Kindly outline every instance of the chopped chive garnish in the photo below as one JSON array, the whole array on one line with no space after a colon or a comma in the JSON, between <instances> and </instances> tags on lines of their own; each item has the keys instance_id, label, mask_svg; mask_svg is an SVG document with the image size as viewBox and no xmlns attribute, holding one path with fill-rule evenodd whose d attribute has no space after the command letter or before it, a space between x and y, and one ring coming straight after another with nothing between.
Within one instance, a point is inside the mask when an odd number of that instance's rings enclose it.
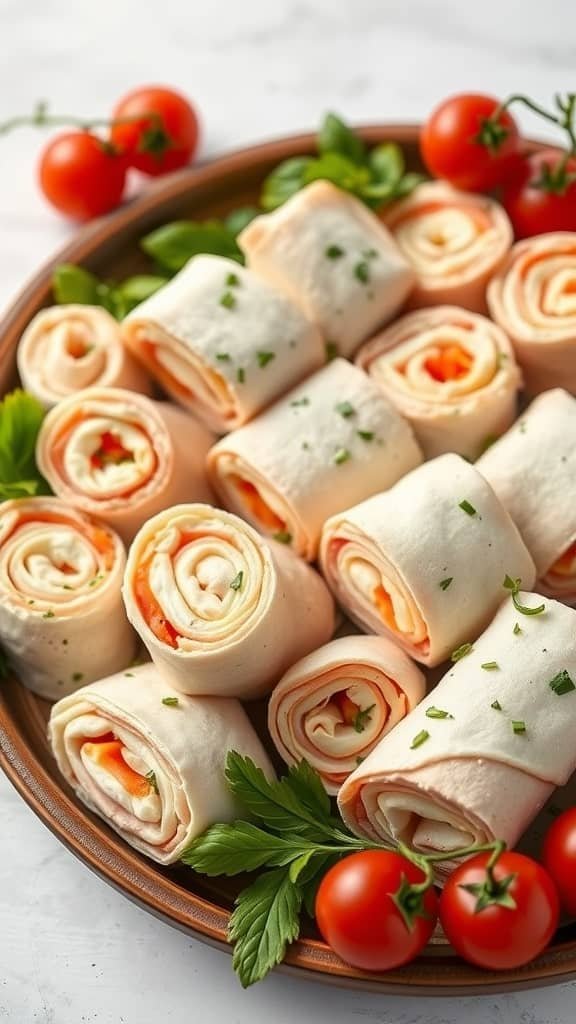
<instances>
[{"instance_id":1,"label":"chopped chive garnish","mask_svg":"<svg viewBox=\"0 0 576 1024\"><path fill-rule=\"evenodd\" d=\"M258 351L257 356L258 364L260 368L264 368L276 357L276 353L268 351Z\"/></svg>"},{"instance_id":2,"label":"chopped chive garnish","mask_svg":"<svg viewBox=\"0 0 576 1024\"><path fill-rule=\"evenodd\" d=\"M522 735L526 733L526 723L522 720L512 720L512 728L515 735Z\"/></svg>"},{"instance_id":3,"label":"chopped chive garnish","mask_svg":"<svg viewBox=\"0 0 576 1024\"><path fill-rule=\"evenodd\" d=\"M370 269L368 263L363 260L355 265L354 270L354 275L360 282L364 284L368 284L370 279Z\"/></svg>"},{"instance_id":4,"label":"chopped chive garnish","mask_svg":"<svg viewBox=\"0 0 576 1024\"><path fill-rule=\"evenodd\" d=\"M340 465L348 461L351 457L350 451L344 448L340 448L335 454L333 458L333 462L338 465Z\"/></svg>"},{"instance_id":5,"label":"chopped chive garnish","mask_svg":"<svg viewBox=\"0 0 576 1024\"><path fill-rule=\"evenodd\" d=\"M231 310L235 308L237 301L235 295L230 291L225 291L220 298L220 305L226 309Z\"/></svg>"},{"instance_id":6,"label":"chopped chive garnish","mask_svg":"<svg viewBox=\"0 0 576 1024\"><path fill-rule=\"evenodd\" d=\"M453 662L457 662L469 654L470 654L473 649L473 643L465 643L451 653L450 660Z\"/></svg>"},{"instance_id":7,"label":"chopped chive garnish","mask_svg":"<svg viewBox=\"0 0 576 1024\"><path fill-rule=\"evenodd\" d=\"M293 407L300 407L307 406L311 403L307 396L303 396L302 398L293 400L289 403Z\"/></svg>"},{"instance_id":8,"label":"chopped chive garnish","mask_svg":"<svg viewBox=\"0 0 576 1024\"><path fill-rule=\"evenodd\" d=\"M329 362L336 358L338 354L338 348L335 342L327 341L325 344L326 361Z\"/></svg>"},{"instance_id":9,"label":"chopped chive garnish","mask_svg":"<svg viewBox=\"0 0 576 1024\"><path fill-rule=\"evenodd\" d=\"M499 711L501 711L502 707L499 701L497 700L496 700L490 705L492 709Z\"/></svg>"},{"instance_id":10,"label":"chopped chive garnish","mask_svg":"<svg viewBox=\"0 0 576 1024\"><path fill-rule=\"evenodd\" d=\"M533 607L523 605L518 598L521 585L521 578L512 579L507 573L503 582L504 589L508 590L511 594L514 606L516 610L525 615L532 616L542 614L545 610L546 606L543 604Z\"/></svg>"},{"instance_id":11,"label":"chopped chive garnish","mask_svg":"<svg viewBox=\"0 0 576 1024\"><path fill-rule=\"evenodd\" d=\"M240 286L240 279L237 274L233 273L229 273L226 278L226 285L230 287Z\"/></svg>"},{"instance_id":12,"label":"chopped chive garnish","mask_svg":"<svg viewBox=\"0 0 576 1024\"><path fill-rule=\"evenodd\" d=\"M53 610L48 610L41 616L45 619L50 619L55 617L55 614Z\"/></svg>"},{"instance_id":13,"label":"chopped chive garnish","mask_svg":"<svg viewBox=\"0 0 576 1024\"><path fill-rule=\"evenodd\" d=\"M365 757L358 755L356 758L356 763L358 766L362 764L365 759Z\"/></svg>"},{"instance_id":14,"label":"chopped chive garnish","mask_svg":"<svg viewBox=\"0 0 576 1024\"><path fill-rule=\"evenodd\" d=\"M436 719L452 719L455 717L453 715L446 711L433 706L426 709L425 713L427 718Z\"/></svg>"},{"instance_id":15,"label":"chopped chive garnish","mask_svg":"<svg viewBox=\"0 0 576 1024\"><path fill-rule=\"evenodd\" d=\"M477 514L477 510L468 500L464 499L459 503L459 507L468 515L472 517Z\"/></svg>"},{"instance_id":16,"label":"chopped chive garnish","mask_svg":"<svg viewBox=\"0 0 576 1024\"><path fill-rule=\"evenodd\" d=\"M492 661L481 664L481 668L484 670L489 671L499 670L499 665L496 661Z\"/></svg>"},{"instance_id":17,"label":"chopped chive garnish","mask_svg":"<svg viewBox=\"0 0 576 1024\"><path fill-rule=\"evenodd\" d=\"M243 575L244 575L241 569L232 581L231 581L230 585L230 589L237 591L239 591L241 588L243 580Z\"/></svg>"},{"instance_id":18,"label":"chopped chive garnish","mask_svg":"<svg viewBox=\"0 0 576 1024\"><path fill-rule=\"evenodd\" d=\"M245 372L244 368L239 368L237 371L237 379L238 383L244 383L245 381Z\"/></svg>"},{"instance_id":19,"label":"chopped chive garnish","mask_svg":"<svg viewBox=\"0 0 576 1024\"><path fill-rule=\"evenodd\" d=\"M526 425L525 421L520 421L519 425L519 429L520 433L525 434L526 432Z\"/></svg>"},{"instance_id":20,"label":"chopped chive garnish","mask_svg":"<svg viewBox=\"0 0 576 1024\"><path fill-rule=\"evenodd\" d=\"M363 441L367 442L371 442L374 438L374 432L371 431L359 430L358 429L357 434Z\"/></svg>"},{"instance_id":21,"label":"chopped chive garnish","mask_svg":"<svg viewBox=\"0 0 576 1024\"><path fill-rule=\"evenodd\" d=\"M566 669L562 669L549 683L550 687L556 695L564 695L576 689L576 686L571 677Z\"/></svg>"},{"instance_id":22,"label":"chopped chive garnish","mask_svg":"<svg viewBox=\"0 0 576 1024\"><path fill-rule=\"evenodd\" d=\"M81 672L74 672L71 677L73 682L79 682L83 680L84 676L85 675Z\"/></svg>"},{"instance_id":23,"label":"chopped chive garnish","mask_svg":"<svg viewBox=\"0 0 576 1024\"><path fill-rule=\"evenodd\" d=\"M290 544L292 540L292 535L287 531L279 531L273 534L273 539L281 543L286 544Z\"/></svg>"},{"instance_id":24,"label":"chopped chive garnish","mask_svg":"<svg viewBox=\"0 0 576 1024\"><path fill-rule=\"evenodd\" d=\"M179 702L179 697L173 697L169 696L162 698L162 704L166 706L178 706Z\"/></svg>"},{"instance_id":25,"label":"chopped chive garnish","mask_svg":"<svg viewBox=\"0 0 576 1024\"><path fill-rule=\"evenodd\" d=\"M132 672L127 671L122 674L126 677L134 677L134 673Z\"/></svg>"},{"instance_id":26,"label":"chopped chive garnish","mask_svg":"<svg viewBox=\"0 0 576 1024\"><path fill-rule=\"evenodd\" d=\"M219 361L224 362L230 362L231 358L229 354L230 353L217 353L215 358Z\"/></svg>"},{"instance_id":27,"label":"chopped chive garnish","mask_svg":"<svg viewBox=\"0 0 576 1024\"><path fill-rule=\"evenodd\" d=\"M155 772L152 770L146 774L146 778L152 790L158 795L159 791Z\"/></svg>"},{"instance_id":28,"label":"chopped chive garnish","mask_svg":"<svg viewBox=\"0 0 576 1024\"><path fill-rule=\"evenodd\" d=\"M371 713L376 705L373 704L364 709L359 708L352 722L354 729L357 733L361 733L365 730L366 726L371 720Z\"/></svg>"},{"instance_id":29,"label":"chopped chive garnish","mask_svg":"<svg viewBox=\"0 0 576 1024\"><path fill-rule=\"evenodd\" d=\"M355 415L355 410L351 403L347 401L343 401L336 404L335 408L337 412L339 412L341 416L345 418L349 418Z\"/></svg>"},{"instance_id":30,"label":"chopped chive garnish","mask_svg":"<svg viewBox=\"0 0 576 1024\"><path fill-rule=\"evenodd\" d=\"M301 446L302 450L306 450L306 451L310 450L310 445L307 441L303 441Z\"/></svg>"},{"instance_id":31,"label":"chopped chive garnish","mask_svg":"<svg viewBox=\"0 0 576 1024\"><path fill-rule=\"evenodd\" d=\"M411 744L410 749L415 749L419 747L429 739L430 733L426 730L422 730L415 736Z\"/></svg>"},{"instance_id":32,"label":"chopped chive garnish","mask_svg":"<svg viewBox=\"0 0 576 1024\"><path fill-rule=\"evenodd\" d=\"M513 630L513 635L518 635L522 633L522 630L518 623L515 623Z\"/></svg>"},{"instance_id":33,"label":"chopped chive garnish","mask_svg":"<svg viewBox=\"0 0 576 1024\"><path fill-rule=\"evenodd\" d=\"M99 583L103 578L103 574L99 574L89 581L89 587L93 587Z\"/></svg>"},{"instance_id":34,"label":"chopped chive garnish","mask_svg":"<svg viewBox=\"0 0 576 1024\"><path fill-rule=\"evenodd\" d=\"M331 260L336 260L340 258L344 255L344 251L339 245L333 244L328 246L325 250L325 257Z\"/></svg>"},{"instance_id":35,"label":"chopped chive garnish","mask_svg":"<svg viewBox=\"0 0 576 1024\"><path fill-rule=\"evenodd\" d=\"M445 591L448 589L453 581L453 577L449 577L440 581L439 585L441 590Z\"/></svg>"}]
</instances>

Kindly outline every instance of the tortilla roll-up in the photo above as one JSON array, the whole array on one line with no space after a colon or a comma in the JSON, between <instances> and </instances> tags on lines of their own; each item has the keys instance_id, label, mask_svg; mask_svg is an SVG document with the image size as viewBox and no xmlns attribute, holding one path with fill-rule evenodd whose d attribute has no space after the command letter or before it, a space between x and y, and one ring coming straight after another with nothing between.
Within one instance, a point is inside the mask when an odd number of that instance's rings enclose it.
<instances>
[{"instance_id":1,"label":"tortilla roll-up","mask_svg":"<svg viewBox=\"0 0 576 1024\"><path fill-rule=\"evenodd\" d=\"M81 684L125 668L135 656L137 639L127 620L121 596L121 587L126 558L123 544L115 533L86 515L67 506L57 498L32 497L6 501L0 507L0 643L17 675L26 686L43 698L55 700L78 689Z\"/></svg>"},{"instance_id":2,"label":"tortilla roll-up","mask_svg":"<svg viewBox=\"0 0 576 1024\"><path fill-rule=\"evenodd\" d=\"M523 371L528 391L534 395L551 388L562 387L575 395L576 388L576 233L560 232L541 235L516 243L499 273L489 285L487 296L491 316L508 334L515 349L517 359Z\"/></svg>"},{"instance_id":3,"label":"tortilla roll-up","mask_svg":"<svg viewBox=\"0 0 576 1024\"><path fill-rule=\"evenodd\" d=\"M355 360L372 378L398 410L411 424L427 459L450 451L475 460L486 447L486 443L501 435L514 421L517 411L517 393L522 381L510 342L502 330L486 318L457 307L440 306L416 311L406 315L364 345Z\"/></svg>"},{"instance_id":4,"label":"tortilla roll-up","mask_svg":"<svg viewBox=\"0 0 576 1024\"><path fill-rule=\"evenodd\" d=\"M268 543L242 519L206 504L179 505L154 517L143 526L130 548L123 591L128 617L142 639L163 678L183 693L250 698L267 693L290 664L329 640L334 631L334 605L322 578L282 544Z\"/></svg>"},{"instance_id":5,"label":"tortilla roll-up","mask_svg":"<svg viewBox=\"0 0 576 1024\"><path fill-rule=\"evenodd\" d=\"M576 767L576 650L573 641L576 629L576 611L554 601L547 601L542 615L521 614L509 598L467 655L451 668L425 700L390 732L344 783L337 798L344 822L357 834L390 845L401 841L422 853L448 852L473 843L481 844L500 839L513 846L555 788L566 783ZM542 602L538 594L522 593L517 597L523 606L534 609ZM451 865L442 863L438 872L446 874Z\"/></svg>"},{"instance_id":6,"label":"tortilla roll-up","mask_svg":"<svg viewBox=\"0 0 576 1024\"><path fill-rule=\"evenodd\" d=\"M343 356L350 356L376 328L393 317L407 298L414 281L413 271L379 219L359 200L326 181L316 181L303 189L272 213L258 217L240 234L238 241L246 256L249 267L289 293L313 322L317 324L325 339Z\"/></svg>"},{"instance_id":7,"label":"tortilla roll-up","mask_svg":"<svg viewBox=\"0 0 576 1024\"><path fill-rule=\"evenodd\" d=\"M355 622L371 632L391 637L417 660L430 666L437 666L461 645L475 639L490 621L506 593L502 586L506 574L531 588L536 577L534 565L514 523L486 481L474 467L455 454L446 454L417 468L391 488L326 521L320 547L320 563L325 578L336 599Z\"/></svg>"},{"instance_id":8,"label":"tortilla roll-up","mask_svg":"<svg viewBox=\"0 0 576 1024\"><path fill-rule=\"evenodd\" d=\"M230 822L243 814L227 785L224 772L227 753L232 750L251 758L271 779L274 775L270 762L244 710L237 700L190 697L177 693L165 682L152 664L148 663L91 684L59 702L53 707L48 730L49 740L60 771L81 801L138 851L164 866L178 860L190 842L215 822Z\"/></svg>"},{"instance_id":9,"label":"tortilla roll-up","mask_svg":"<svg viewBox=\"0 0 576 1024\"><path fill-rule=\"evenodd\" d=\"M210 500L211 496L204 465L205 456L214 440L213 435L183 411L166 402L155 402L144 396L122 389L89 388L62 401L49 412L43 422L37 441L36 456L39 469L57 495L68 503L100 518L114 527L128 544L141 525L154 513L184 500Z\"/></svg>"},{"instance_id":10,"label":"tortilla roll-up","mask_svg":"<svg viewBox=\"0 0 576 1024\"><path fill-rule=\"evenodd\" d=\"M121 341L119 324L104 308L71 304L51 307L40 311L28 326L19 343L17 353L18 371L24 388L31 393L47 408L87 387L120 387L146 394L150 394L150 381L142 366L132 357Z\"/></svg>"},{"instance_id":11,"label":"tortilla roll-up","mask_svg":"<svg viewBox=\"0 0 576 1024\"><path fill-rule=\"evenodd\" d=\"M210 255L193 257L170 282L141 304L125 320L121 328L124 342L167 392L216 432L223 433L240 426L322 364L325 357L323 341L319 333L290 298L235 261Z\"/></svg>"},{"instance_id":12,"label":"tortilla roll-up","mask_svg":"<svg viewBox=\"0 0 576 1024\"><path fill-rule=\"evenodd\" d=\"M250 423L219 441L209 454L207 464L211 483L227 508L240 515L265 534L282 538L298 554L310 561L315 558L322 527L328 517L391 485L422 461L422 455L410 427L365 373L344 360L336 359Z\"/></svg>"},{"instance_id":13,"label":"tortilla roll-up","mask_svg":"<svg viewBox=\"0 0 576 1024\"><path fill-rule=\"evenodd\" d=\"M383 212L382 219L392 233L398 246L416 274L416 283L410 297L409 306L415 308L436 305L456 305L480 313L486 312L486 287L489 280L500 268L513 242L512 227L505 211L496 201L477 194L461 192L442 182L420 184L408 197L392 205Z\"/></svg>"},{"instance_id":14,"label":"tortilla roll-up","mask_svg":"<svg viewBox=\"0 0 576 1024\"><path fill-rule=\"evenodd\" d=\"M268 714L268 728L276 748L285 762L290 766L305 758L319 774L328 793L335 795L347 777L378 743L425 696L426 686L424 675L403 651L385 637L354 635L339 638L306 656L289 669L272 692Z\"/></svg>"},{"instance_id":15,"label":"tortilla roll-up","mask_svg":"<svg viewBox=\"0 0 576 1024\"><path fill-rule=\"evenodd\" d=\"M570 604L576 602L576 511L574 499L574 482L576 478L576 399L563 390L556 389L544 393L535 399L513 427L477 461L476 467L486 478L516 524L535 563L538 581L535 588L552 597Z\"/></svg>"}]
</instances>

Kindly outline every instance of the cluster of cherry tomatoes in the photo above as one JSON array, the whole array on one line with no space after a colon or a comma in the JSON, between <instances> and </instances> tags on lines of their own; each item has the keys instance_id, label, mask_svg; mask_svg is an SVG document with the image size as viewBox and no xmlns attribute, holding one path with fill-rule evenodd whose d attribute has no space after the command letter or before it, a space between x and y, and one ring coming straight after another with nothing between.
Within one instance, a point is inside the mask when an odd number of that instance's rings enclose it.
<instances>
[{"instance_id":1,"label":"cluster of cherry tomatoes","mask_svg":"<svg viewBox=\"0 0 576 1024\"><path fill-rule=\"evenodd\" d=\"M520 853L509 851L501 853L489 871L490 853L480 853L462 862L450 876L439 897L420 867L398 852L371 849L350 855L331 868L323 878L316 897L316 921L326 942L347 962L360 969L383 972L412 961L427 944L439 920L452 946L464 959L480 967L493 970L512 969L531 961L548 945L557 927L561 905L569 914L576 915L576 807L559 816L546 834L541 863Z\"/></svg>"},{"instance_id":2,"label":"cluster of cherry tomatoes","mask_svg":"<svg viewBox=\"0 0 576 1024\"><path fill-rule=\"evenodd\" d=\"M73 219L86 220L104 214L117 206L122 201L129 169L135 169L146 175L157 176L173 171L188 164L195 154L198 145L199 127L197 115L189 101L174 90L160 87L142 87L131 92L116 105L109 124L107 137L102 138L90 129L100 124L89 124L56 136L48 143L41 156L39 168L40 185L45 196L56 209ZM51 123L50 117L36 123Z\"/></svg>"},{"instance_id":3,"label":"cluster of cherry tomatoes","mask_svg":"<svg viewBox=\"0 0 576 1024\"><path fill-rule=\"evenodd\" d=\"M571 125L576 112L576 99L569 94L565 101L558 99L556 114L545 111L523 96L513 97L504 104L491 97L479 94L460 94L449 98L438 107L424 125L420 141L422 158L430 173L449 182L459 189L482 192L498 190L499 197L509 215L517 238L553 231L576 231L576 159L568 150L540 149L529 153L520 135L518 126L507 107L519 101L568 132L569 142L574 142L574 133Z\"/></svg>"}]
</instances>

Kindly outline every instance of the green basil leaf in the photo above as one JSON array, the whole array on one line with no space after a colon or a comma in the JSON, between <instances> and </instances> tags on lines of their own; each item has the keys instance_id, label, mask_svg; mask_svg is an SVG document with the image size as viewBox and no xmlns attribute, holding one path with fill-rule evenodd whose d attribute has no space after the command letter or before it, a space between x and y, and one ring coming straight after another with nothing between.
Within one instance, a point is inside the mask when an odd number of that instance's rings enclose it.
<instances>
[{"instance_id":1,"label":"green basil leaf","mask_svg":"<svg viewBox=\"0 0 576 1024\"><path fill-rule=\"evenodd\" d=\"M287 868L279 868L262 875L237 898L230 922L228 937L234 944L233 965L244 989L260 980L283 959L288 945L297 938L300 930L300 911L302 903L302 890L292 883Z\"/></svg>"},{"instance_id":2,"label":"green basil leaf","mask_svg":"<svg viewBox=\"0 0 576 1024\"><path fill-rule=\"evenodd\" d=\"M79 304L96 305L100 304L98 298L98 287L100 282L96 276L83 268L72 264L61 264L55 268L52 278L52 288L56 302L60 304Z\"/></svg>"},{"instance_id":3,"label":"green basil leaf","mask_svg":"<svg viewBox=\"0 0 576 1024\"><path fill-rule=\"evenodd\" d=\"M143 238L140 244L145 253L153 258L159 266L170 272L175 273L182 269L193 256L200 254L212 254L230 258L243 263L243 256L232 233L219 221L196 222L190 221L176 221L160 227Z\"/></svg>"},{"instance_id":4,"label":"green basil leaf","mask_svg":"<svg viewBox=\"0 0 576 1024\"><path fill-rule=\"evenodd\" d=\"M317 159L311 161L306 170L303 185L308 184L316 180L327 180L344 190L354 193L359 193L369 183L370 177L369 171L365 167L359 166L346 157L336 153L327 153Z\"/></svg>"},{"instance_id":5,"label":"green basil leaf","mask_svg":"<svg viewBox=\"0 0 576 1024\"><path fill-rule=\"evenodd\" d=\"M124 309L123 315L125 315L156 292L167 283L168 278L158 275L136 275L125 280L119 284L114 289L117 301L123 305Z\"/></svg>"},{"instance_id":6,"label":"green basil leaf","mask_svg":"<svg viewBox=\"0 0 576 1024\"><path fill-rule=\"evenodd\" d=\"M350 159L353 163L361 164L365 161L366 150L363 142L336 114L328 113L324 119L319 132L317 142L319 154L338 154Z\"/></svg>"},{"instance_id":7,"label":"green basil leaf","mask_svg":"<svg viewBox=\"0 0 576 1024\"><path fill-rule=\"evenodd\" d=\"M36 440L45 414L44 408L33 396L22 390L16 390L6 396L0 404L0 496L4 499L50 493L49 487L40 474L35 461Z\"/></svg>"},{"instance_id":8,"label":"green basil leaf","mask_svg":"<svg viewBox=\"0 0 576 1024\"><path fill-rule=\"evenodd\" d=\"M261 214L261 210L252 206L248 206L235 209L224 218L224 223L228 231L236 238L255 218Z\"/></svg>"},{"instance_id":9,"label":"green basil leaf","mask_svg":"<svg viewBox=\"0 0 576 1024\"><path fill-rule=\"evenodd\" d=\"M401 198L411 194L417 186L421 184L427 180L425 176L421 174L413 172L407 172L397 183L394 189L394 198Z\"/></svg>"},{"instance_id":10,"label":"green basil leaf","mask_svg":"<svg viewBox=\"0 0 576 1024\"><path fill-rule=\"evenodd\" d=\"M370 152L368 161L373 177L377 182L395 186L404 174L405 163L402 151L396 143L386 143L377 146Z\"/></svg>"},{"instance_id":11,"label":"green basil leaf","mask_svg":"<svg viewBox=\"0 0 576 1024\"><path fill-rule=\"evenodd\" d=\"M291 158L278 165L264 181L261 194L260 201L264 210L269 211L280 206L303 187L306 182L305 177L306 170L313 161L312 157L305 156Z\"/></svg>"}]
</instances>

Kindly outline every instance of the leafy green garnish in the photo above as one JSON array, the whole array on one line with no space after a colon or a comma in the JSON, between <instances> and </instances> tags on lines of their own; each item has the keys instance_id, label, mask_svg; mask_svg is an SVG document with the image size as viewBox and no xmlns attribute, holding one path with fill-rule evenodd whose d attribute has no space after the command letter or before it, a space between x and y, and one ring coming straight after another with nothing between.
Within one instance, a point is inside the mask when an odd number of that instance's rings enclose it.
<instances>
[{"instance_id":1,"label":"leafy green garnish","mask_svg":"<svg viewBox=\"0 0 576 1024\"><path fill-rule=\"evenodd\" d=\"M343 120L333 113L329 112L325 116L318 134L317 143L318 152L322 155L329 153L338 154L349 159L356 164L363 164L366 157L366 149L362 140L345 124Z\"/></svg>"},{"instance_id":2,"label":"leafy green garnish","mask_svg":"<svg viewBox=\"0 0 576 1024\"><path fill-rule=\"evenodd\" d=\"M102 306L116 318L121 319L138 305L157 291L167 282L167 276L147 274L133 276L119 283L105 282L92 273L79 266L71 264L62 264L55 268L52 280L52 287L55 299L58 304L84 304Z\"/></svg>"},{"instance_id":3,"label":"leafy green garnish","mask_svg":"<svg viewBox=\"0 0 576 1024\"><path fill-rule=\"evenodd\" d=\"M212 220L200 222L182 220L172 222L162 226L144 237L140 244L145 253L153 259L164 270L174 274L182 269L192 257L201 254L211 254L230 258L240 263L244 263L244 258L233 234L222 221Z\"/></svg>"},{"instance_id":4,"label":"leafy green garnish","mask_svg":"<svg viewBox=\"0 0 576 1024\"><path fill-rule=\"evenodd\" d=\"M32 395L22 390L18 389L6 395L0 405L0 501L15 498L49 494L50 490L47 483L40 474L35 461L35 451L37 438L45 412L41 404Z\"/></svg>"}]
</instances>

